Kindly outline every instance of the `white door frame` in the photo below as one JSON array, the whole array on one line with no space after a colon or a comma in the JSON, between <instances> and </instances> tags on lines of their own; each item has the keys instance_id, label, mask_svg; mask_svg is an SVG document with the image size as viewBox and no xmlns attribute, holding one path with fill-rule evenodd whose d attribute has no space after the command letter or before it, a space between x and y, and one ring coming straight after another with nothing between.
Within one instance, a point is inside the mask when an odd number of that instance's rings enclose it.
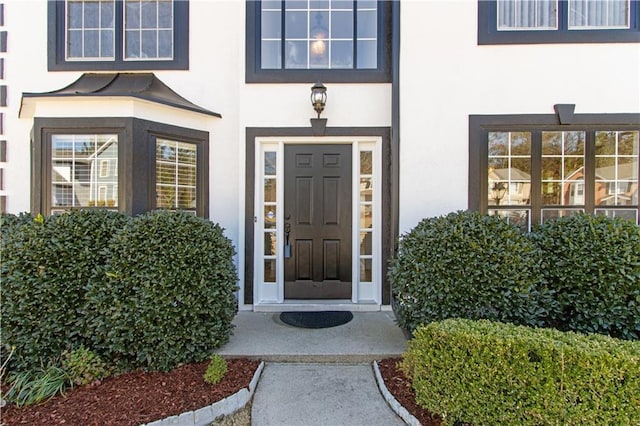
<instances>
[{"instance_id":1,"label":"white door frame","mask_svg":"<svg viewBox=\"0 0 640 426\"><path fill-rule=\"evenodd\" d=\"M382 185L382 157L381 152L382 138L378 136L366 137L257 137L255 146L254 239L254 259L253 306L255 311L271 311L329 309L336 310L345 309L361 311L380 310L382 298L382 207L381 203ZM352 300L289 300L284 298L284 219L282 214L284 199L284 147L288 144L347 144L352 146L352 280ZM371 174L361 166L361 157L367 158L372 155ZM265 185L266 181L275 186L275 200L272 193L265 201ZM365 246L361 251L361 237L371 233L371 247ZM275 236L276 244L265 251L265 238L267 234L271 242ZM371 277L370 281L360 281L368 273ZM275 224L271 220L267 222L267 217L275 219ZM267 157L270 167L265 167ZM271 167L275 158L275 168ZM265 276L267 268L271 271Z\"/></svg>"}]
</instances>

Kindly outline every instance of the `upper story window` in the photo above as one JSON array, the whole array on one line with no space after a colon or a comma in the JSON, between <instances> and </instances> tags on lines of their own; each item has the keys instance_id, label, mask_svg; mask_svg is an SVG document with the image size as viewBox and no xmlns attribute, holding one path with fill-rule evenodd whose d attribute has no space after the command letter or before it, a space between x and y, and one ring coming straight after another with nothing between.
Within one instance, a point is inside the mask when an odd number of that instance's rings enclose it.
<instances>
[{"instance_id":1,"label":"upper story window","mask_svg":"<svg viewBox=\"0 0 640 426\"><path fill-rule=\"evenodd\" d=\"M49 36L53 43L49 42L49 70L125 70L148 69L188 69L188 35L189 31L188 0L60 0L49 4Z\"/></svg>"},{"instance_id":2,"label":"upper story window","mask_svg":"<svg viewBox=\"0 0 640 426\"><path fill-rule=\"evenodd\" d=\"M264 0L247 2L247 82L312 82L319 79L326 82L368 81L373 82L390 81L389 63L390 49L391 2L381 2L374 0Z\"/></svg>"},{"instance_id":3,"label":"upper story window","mask_svg":"<svg viewBox=\"0 0 640 426\"><path fill-rule=\"evenodd\" d=\"M494 1L478 1L478 40L479 44L506 44L555 43L640 42L639 5L638 0L492 0Z\"/></svg>"}]
</instances>

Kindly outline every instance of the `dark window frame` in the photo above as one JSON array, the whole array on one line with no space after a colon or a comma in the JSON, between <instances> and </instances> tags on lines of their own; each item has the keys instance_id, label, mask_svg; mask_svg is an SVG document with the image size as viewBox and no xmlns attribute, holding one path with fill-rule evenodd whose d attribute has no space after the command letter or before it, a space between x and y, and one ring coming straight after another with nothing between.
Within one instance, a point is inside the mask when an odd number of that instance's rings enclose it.
<instances>
[{"instance_id":1,"label":"dark window frame","mask_svg":"<svg viewBox=\"0 0 640 426\"><path fill-rule=\"evenodd\" d=\"M391 127L326 127L325 136L342 137L346 136L351 137L355 140L359 137L381 137L382 141L381 151L382 157L382 187L381 197L382 219L381 237L382 241L382 305L388 305L392 304L391 284L384 270L385 266L395 253L397 239L399 203L397 196L398 180L398 150L397 141L393 137ZM246 143L245 156L245 233L244 294L241 299L246 304L253 304L254 288L254 238L255 224L254 220L255 182L255 155L256 139L263 137L309 137L316 136L311 127L265 128L247 127L245 131Z\"/></svg>"},{"instance_id":2,"label":"dark window frame","mask_svg":"<svg viewBox=\"0 0 640 426\"><path fill-rule=\"evenodd\" d=\"M260 37L261 33L261 4L259 0L246 0L246 58L245 83L312 83L319 81L326 83L384 83L392 81L392 24L393 20L392 16L397 10L391 1L378 0L378 67L374 69L261 69Z\"/></svg>"},{"instance_id":3,"label":"dark window frame","mask_svg":"<svg viewBox=\"0 0 640 426\"><path fill-rule=\"evenodd\" d=\"M48 1L48 71L88 71L107 70L111 71L122 70L189 70L189 0L174 0L174 58L170 60L125 60L122 41L124 29L123 25L123 0L116 0L115 7L115 60L93 60L71 61L66 59L65 39L66 25L65 0Z\"/></svg>"},{"instance_id":4,"label":"dark window frame","mask_svg":"<svg viewBox=\"0 0 640 426\"><path fill-rule=\"evenodd\" d=\"M568 0L559 0L558 7L558 28L554 30L497 30L497 0L478 0L478 45L512 44L541 44L564 43L640 43L640 0L630 0L630 29L590 29L568 30Z\"/></svg>"},{"instance_id":5,"label":"dark window frame","mask_svg":"<svg viewBox=\"0 0 640 426\"><path fill-rule=\"evenodd\" d=\"M468 209L484 213L488 213L488 192L487 188L488 170L488 132L532 132L532 150L531 207L531 225L540 223L542 204L540 200L541 182L539 175L536 171L541 169L541 150L536 146L537 140L542 131L586 131L585 166L591 169L595 167L595 154L591 146L595 141L592 132L609 130L624 131L640 131L640 114L630 113L618 114L575 114L571 124L561 124L556 114L507 115L469 115ZM594 199L590 195L596 180L589 170L584 182L585 200L584 211L592 214L595 207ZM638 218L640 223L640 206L637 206ZM640 176L640 161L638 167ZM506 206L507 211L512 206Z\"/></svg>"},{"instance_id":6,"label":"dark window frame","mask_svg":"<svg viewBox=\"0 0 640 426\"><path fill-rule=\"evenodd\" d=\"M160 137L197 144L197 216L209 218L209 132L197 130L129 117L89 118L73 118L35 118L32 134L32 177L31 212L49 215L52 209L51 190L51 135L60 133L75 134L113 133L118 135L118 211L134 215L155 209L155 138Z\"/></svg>"}]
</instances>

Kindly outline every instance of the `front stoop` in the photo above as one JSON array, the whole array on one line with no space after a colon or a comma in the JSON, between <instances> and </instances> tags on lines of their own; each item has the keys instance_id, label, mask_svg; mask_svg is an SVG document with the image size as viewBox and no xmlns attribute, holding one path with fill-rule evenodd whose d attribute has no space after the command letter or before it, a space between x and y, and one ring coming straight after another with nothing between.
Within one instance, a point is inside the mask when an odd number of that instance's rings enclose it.
<instances>
[{"instance_id":1,"label":"front stoop","mask_svg":"<svg viewBox=\"0 0 640 426\"><path fill-rule=\"evenodd\" d=\"M146 424L140 426L205 426L209 425L217 419L223 416L228 416L245 407L252 398L263 370L265 362L261 362L255 372L248 389L244 388L234 394L211 405L197 410L184 413L180 415L172 416Z\"/></svg>"}]
</instances>

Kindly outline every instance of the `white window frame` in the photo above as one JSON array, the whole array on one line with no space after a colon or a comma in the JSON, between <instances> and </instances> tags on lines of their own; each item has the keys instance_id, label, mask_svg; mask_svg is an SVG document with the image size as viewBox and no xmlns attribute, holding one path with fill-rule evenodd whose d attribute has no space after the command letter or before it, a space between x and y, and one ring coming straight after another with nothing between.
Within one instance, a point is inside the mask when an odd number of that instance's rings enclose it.
<instances>
[{"instance_id":1,"label":"white window frame","mask_svg":"<svg viewBox=\"0 0 640 426\"><path fill-rule=\"evenodd\" d=\"M356 137L268 137L256 138L255 159L256 166L254 200L254 280L253 285L254 309L259 309L287 305L284 295L284 254L282 249L284 240L284 218L282 213L284 200L284 150L286 144L348 144L352 147L352 295L350 307L362 310L379 310L382 302L382 188L382 137ZM372 259L372 282L360 282L360 247L359 243L360 233L360 151L373 151L373 189L371 205L373 209L372 234L372 255L363 257ZM276 239L278 246L275 256L264 256L264 235L265 231L263 218L265 202L264 197L264 164L265 152L276 152ZM276 259L276 283L264 283L264 262L265 258ZM323 306L332 301L322 301ZM307 305L312 305L317 302L310 301Z\"/></svg>"}]
</instances>

